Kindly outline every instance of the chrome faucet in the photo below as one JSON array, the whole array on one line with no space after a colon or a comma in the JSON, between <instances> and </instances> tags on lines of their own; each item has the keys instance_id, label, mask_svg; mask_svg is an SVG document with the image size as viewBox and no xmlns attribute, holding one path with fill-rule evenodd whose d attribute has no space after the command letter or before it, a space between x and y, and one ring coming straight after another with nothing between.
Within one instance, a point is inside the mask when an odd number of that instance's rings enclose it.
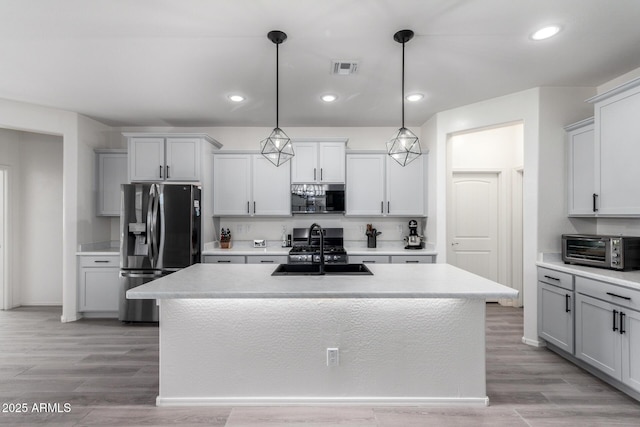
<instances>
[{"instance_id":1,"label":"chrome faucet","mask_svg":"<svg viewBox=\"0 0 640 427\"><path fill-rule=\"evenodd\" d=\"M325 265L324 252L324 231L320 225L314 222L309 229L308 241L308 245L311 245L312 239L312 234L313 230L317 228L319 232L320 238L319 273L321 274L325 274L325 270L324 265Z\"/></svg>"}]
</instances>

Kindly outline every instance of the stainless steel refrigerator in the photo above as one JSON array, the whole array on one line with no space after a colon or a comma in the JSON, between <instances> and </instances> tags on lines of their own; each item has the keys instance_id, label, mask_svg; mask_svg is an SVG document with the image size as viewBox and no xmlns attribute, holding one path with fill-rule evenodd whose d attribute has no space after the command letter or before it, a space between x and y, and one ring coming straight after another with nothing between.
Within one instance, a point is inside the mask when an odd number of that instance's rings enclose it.
<instances>
[{"instance_id":1,"label":"stainless steel refrigerator","mask_svg":"<svg viewBox=\"0 0 640 427\"><path fill-rule=\"evenodd\" d=\"M158 310L155 300L127 300L125 294L127 290L164 276L200 261L201 255L200 231L201 227L200 205L201 191L199 187L191 185L142 183L138 184L122 184L121 192L120 276L124 279L120 295L119 320L127 322L147 322L158 321Z\"/></svg>"}]
</instances>

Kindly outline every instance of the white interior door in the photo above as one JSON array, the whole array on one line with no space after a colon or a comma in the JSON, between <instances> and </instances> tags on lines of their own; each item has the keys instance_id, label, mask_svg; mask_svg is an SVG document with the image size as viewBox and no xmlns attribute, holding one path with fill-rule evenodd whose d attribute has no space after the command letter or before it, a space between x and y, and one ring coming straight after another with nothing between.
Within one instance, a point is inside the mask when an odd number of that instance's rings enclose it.
<instances>
[{"instance_id":1,"label":"white interior door","mask_svg":"<svg viewBox=\"0 0 640 427\"><path fill-rule=\"evenodd\" d=\"M498 281L498 240L499 206L498 194L499 178L498 173L476 173L454 172L451 188L450 210L448 215L449 241L447 259L450 264L492 280Z\"/></svg>"}]
</instances>

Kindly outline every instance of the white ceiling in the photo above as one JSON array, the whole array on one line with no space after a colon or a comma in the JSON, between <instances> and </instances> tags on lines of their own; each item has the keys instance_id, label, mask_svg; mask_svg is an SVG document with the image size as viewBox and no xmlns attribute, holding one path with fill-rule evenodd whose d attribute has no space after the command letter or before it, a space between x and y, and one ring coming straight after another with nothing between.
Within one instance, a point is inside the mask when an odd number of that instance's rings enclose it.
<instances>
[{"instance_id":1,"label":"white ceiling","mask_svg":"<svg viewBox=\"0 0 640 427\"><path fill-rule=\"evenodd\" d=\"M406 46L406 92L422 92L427 96L420 103L406 103L406 125L419 126L438 111L539 86L596 86L640 66L640 0L173 0L50 0L46 1L0 0L0 97L79 112L110 125L203 126L273 126L275 122L275 46L265 36L274 28L288 33L287 41L280 46L280 126L400 126L401 115L401 46L392 39L399 29L412 29L417 35ZM331 60L358 60L360 70L353 76L331 76ZM528 37L536 28L549 23L561 24L563 31L553 39L535 42ZM330 91L340 97L334 104L323 104L318 97ZM248 100L236 105L225 98L231 93L242 93Z\"/></svg>"}]
</instances>

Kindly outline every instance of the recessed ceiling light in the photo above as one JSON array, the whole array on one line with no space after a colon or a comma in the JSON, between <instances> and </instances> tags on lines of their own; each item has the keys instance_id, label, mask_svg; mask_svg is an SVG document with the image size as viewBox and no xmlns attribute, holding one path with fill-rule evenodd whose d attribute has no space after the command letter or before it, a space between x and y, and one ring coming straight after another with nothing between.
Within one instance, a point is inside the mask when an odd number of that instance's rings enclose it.
<instances>
[{"instance_id":1,"label":"recessed ceiling light","mask_svg":"<svg viewBox=\"0 0 640 427\"><path fill-rule=\"evenodd\" d=\"M406 96L406 100L412 102L416 102L422 100L424 97L424 95L419 93L414 93L416 94L411 94Z\"/></svg>"},{"instance_id":2,"label":"recessed ceiling light","mask_svg":"<svg viewBox=\"0 0 640 427\"><path fill-rule=\"evenodd\" d=\"M245 96L244 98L243 96L234 94L235 95L229 95L228 97L231 101L236 102L241 102L245 100Z\"/></svg>"},{"instance_id":3,"label":"recessed ceiling light","mask_svg":"<svg viewBox=\"0 0 640 427\"><path fill-rule=\"evenodd\" d=\"M337 96L332 94L326 94L322 96L321 97L322 101L327 102L327 103L334 102L337 98Z\"/></svg>"},{"instance_id":4,"label":"recessed ceiling light","mask_svg":"<svg viewBox=\"0 0 640 427\"><path fill-rule=\"evenodd\" d=\"M531 39L538 41L538 40L542 40L547 39L554 36L560 31L560 26L556 25L551 25L542 28L538 30L531 35Z\"/></svg>"}]
</instances>

